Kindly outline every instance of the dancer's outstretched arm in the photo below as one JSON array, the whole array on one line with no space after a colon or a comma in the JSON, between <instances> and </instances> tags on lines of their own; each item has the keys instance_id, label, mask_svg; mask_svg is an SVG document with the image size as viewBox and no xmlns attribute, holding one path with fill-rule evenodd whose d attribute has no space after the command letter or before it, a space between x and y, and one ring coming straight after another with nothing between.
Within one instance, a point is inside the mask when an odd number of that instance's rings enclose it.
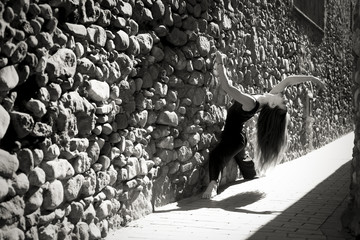
<instances>
[{"instance_id":1,"label":"dancer's outstretched arm","mask_svg":"<svg viewBox=\"0 0 360 240\"><path fill-rule=\"evenodd\" d=\"M233 86L232 86L226 73L226 70L223 64L223 61L224 55L217 51L216 54L216 66L217 76L219 80L220 84L220 85L225 92L231 97L238 102L242 104L242 106L243 110L248 111L252 110L255 107L256 103L256 99L252 96L249 94L245 93L240 89Z\"/></svg>"},{"instance_id":2,"label":"dancer's outstretched arm","mask_svg":"<svg viewBox=\"0 0 360 240\"><path fill-rule=\"evenodd\" d=\"M325 88L324 87L324 83L318 78L313 76L305 75L293 75L288 77L287 77L279 83L276 85L274 87L270 92L271 94L275 94L283 92L287 87L310 81L314 83L321 89Z\"/></svg>"}]
</instances>

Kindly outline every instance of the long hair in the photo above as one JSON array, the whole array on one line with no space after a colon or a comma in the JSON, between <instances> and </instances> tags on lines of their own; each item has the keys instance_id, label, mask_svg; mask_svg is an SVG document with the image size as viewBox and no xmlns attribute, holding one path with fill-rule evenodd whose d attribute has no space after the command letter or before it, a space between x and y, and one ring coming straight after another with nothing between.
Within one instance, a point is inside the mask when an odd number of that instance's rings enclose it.
<instances>
[{"instance_id":1,"label":"long hair","mask_svg":"<svg viewBox=\"0 0 360 240\"><path fill-rule=\"evenodd\" d=\"M259 115L257 123L257 130L256 147L257 149L256 154L256 158L258 165L258 169L263 172L272 167L279 164L287 147L288 137L287 124L288 126L289 117L286 110L282 109L277 106L273 108L266 104L262 108Z\"/></svg>"}]
</instances>

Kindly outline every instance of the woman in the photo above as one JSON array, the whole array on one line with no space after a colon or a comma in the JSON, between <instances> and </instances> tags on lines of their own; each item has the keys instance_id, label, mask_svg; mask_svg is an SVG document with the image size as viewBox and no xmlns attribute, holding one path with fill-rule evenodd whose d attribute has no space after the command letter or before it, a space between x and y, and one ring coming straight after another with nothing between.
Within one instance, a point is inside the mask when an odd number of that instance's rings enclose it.
<instances>
[{"instance_id":1,"label":"woman","mask_svg":"<svg viewBox=\"0 0 360 240\"><path fill-rule=\"evenodd\" d=\"M216 65L215 67L220 84L227 94L235 100L233 105L229 108L221 140L215 148L210 152L209 159L209 174L210 182L202 197L209 198L216 196L221 172L230 159L235 158L241 173L245 179L253 179L256 175L255 165L253 161L247 159L245 153L245 148L247 143L247 139L243 127L246 121L253 117L256 112L260 111L257 123L257 137L255 153L255 160L259 171L264 172L268 169L278 164L282 158L287 146L288 137L287 126L289 119L286 102L283 96L284 90L289 86L309 81L315 83L322 89L324 84L316 77L301 75L297 75L288 77L275 86L270 92L260 95L250 95L235 87L230 84L223 62L224 55L216 51Z\"/></svg>"}]
</instances>

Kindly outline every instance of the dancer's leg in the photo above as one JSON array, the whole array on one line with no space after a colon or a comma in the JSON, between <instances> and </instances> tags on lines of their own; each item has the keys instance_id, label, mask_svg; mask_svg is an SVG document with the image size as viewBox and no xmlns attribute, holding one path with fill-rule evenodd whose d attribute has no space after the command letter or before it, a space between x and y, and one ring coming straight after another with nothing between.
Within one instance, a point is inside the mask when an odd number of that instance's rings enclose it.
<instances>
[{"instance_id":1,"label":"dancer's leg","mask_svg":"<svg viewBox=\"0 0 360 240\"><path fill-rule=\"evenodd\" d=\"M235 160L239 167L241 173L244 179L254 179L256 175L255 165L251 158L246 153L244 148L243 150L238 153L238 154L234 156Z\"/></svg>"},{"instance_id":2,"label":"dancer's leg","mask_svg":"<svg viewBox=\"0 0 360 240\"><path fill-rule=\"evenodd\" d=\"M210 183L205 191L202 196L204 198L211 198L217 195L217 191L221 177L220 174L223 169L228 162L240 151L244 148L244 141L241 139L237 139L237 142L233 141L227 141L223 140L210 152L209 157L209 173Z\"/></svg>"}]
</instances>

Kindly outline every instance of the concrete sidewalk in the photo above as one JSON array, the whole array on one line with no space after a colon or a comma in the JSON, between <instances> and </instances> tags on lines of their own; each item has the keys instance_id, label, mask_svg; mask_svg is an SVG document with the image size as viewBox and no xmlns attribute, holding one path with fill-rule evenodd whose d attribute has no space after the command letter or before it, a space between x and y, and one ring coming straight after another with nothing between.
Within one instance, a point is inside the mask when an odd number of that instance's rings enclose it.
<instances>
[{"instance_id":1,"label":"concrete sidewalk","mask_svg":"<svg viewBox=\"0 0 360 240\"><path fill-rule=\"evenodd\" d=\"M202 200L200 194L190 198L159 208L153 213L141 219L131 222L128 226L109 233L107 240L119 240L134 239L155 240L192 239L196 240L207 239L221 240L228 239L256 239L331 239L355 239L342 229L340 219L341 213L346 206L349 195L350 171L354 134L350 133L327 145L302 157L278 166L269 174L265 177L249 181L238 181L231 185L220 189L220 194L211 200Z\"/></svg>"}]
</instances>

